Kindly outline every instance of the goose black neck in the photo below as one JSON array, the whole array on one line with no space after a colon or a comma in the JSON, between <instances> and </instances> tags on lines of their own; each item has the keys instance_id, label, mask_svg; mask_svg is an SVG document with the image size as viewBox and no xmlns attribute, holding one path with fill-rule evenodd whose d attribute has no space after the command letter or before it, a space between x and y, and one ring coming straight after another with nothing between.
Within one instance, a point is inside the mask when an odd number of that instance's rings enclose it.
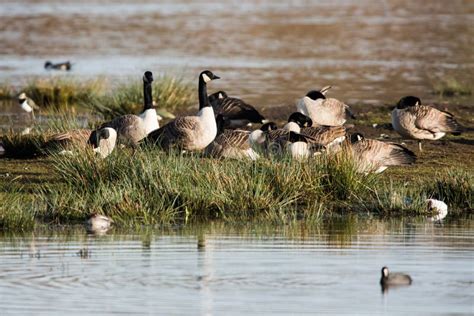
<instances>
[{"instance_id":1,"label":"goose black neck","mask_svg":"<svg viewBox=\"0 0 474 316\"><path fill-rule=\"evenodd\" d=\"M199 108L200 110L207 106L211 106L209 102L208 96L207 93L207 85L202 76L200 76L199 81L198 91L199 95Z\"/></svg>"},{"instance_id":2,"label":"goose black neck","mask_svg":"<svg viewBox=\"0 0 474 316\"><path fill-rule=\"evenodd\" d=\"M152 92L152 83L150 82L145 82L145 80L143 85L144 101L144 111L152 108L153 107Z\"/></svg>"}]
</instances>

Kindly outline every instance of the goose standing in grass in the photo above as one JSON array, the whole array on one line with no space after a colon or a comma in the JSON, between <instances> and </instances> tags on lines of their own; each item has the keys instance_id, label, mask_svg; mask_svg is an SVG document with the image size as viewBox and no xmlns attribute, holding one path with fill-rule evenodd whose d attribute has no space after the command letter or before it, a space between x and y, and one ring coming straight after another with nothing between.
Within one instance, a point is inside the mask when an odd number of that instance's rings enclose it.
<instances>
[{"instance_id":1,"label":"goose standing in grass","mask_svg":"<svg viewBox=\"0 0 474 316\"><path fill-rule=\"evenodd\" d=\"M231 158L238 159L247 158L253 160L259 159L258 153L252 148L250 140L250 131L235 129L237 130L224 129L225 124L225 118L220 114L216 118L217 124L217 137L205 148L205 155L216 158Z\"/></svg>"},{"instance_id":2,"label":"goose standing in grass","mask_svg":"<svg viewBox=\"0 0 474 316\"><path fill-rule=\"evenodd\" d=\"M350 110L349 106L338 100L333 98L327 98L321 91L325 92L331 87L327 86L320 91L314 90L310 91L297 103L297 110L311 118L314 124L329 126L340 126L344 124L348 118L356 119L354 115Z\"/></svg>"},{"instance_id":3,"label":"goose standing in grass","mask_svg":"<svg viewBox=\"0 0 474 316\"><path fill-rule=\"evenodd\" d=\"M101 158L105 158L112 153L115 147L117 139L117 132L113 128L107 127L92 132L89 137L87 143L92 146L93 150L100 155Z\"/></svg>"},{"instance_id":4,"label":"goose standing in grass","mask_svg":"<svg viewBox=\"0 0 474 316\"><path fill-rule=\"evenodd\" d=\"M85 224L87 232L100 235L104 234L110 229L112 224L114 223L112 219L106 216L98 214L94 214L87 220Z\"/></svg>"},{"instance_id":5,"label":"goose standing in grass","mask_svg":"<svg viewBox=\"0 0 474 316\"><path fill-rule=\"evenodd\" d=\"M396 106L391 113L393 128L403 137L415 139L419 141L419 150L422 151L421 140L437 140L443 137L448 133L455 135L461 135L462 128L451 113L436 109L430 106L422 105L419 98L412 96L407 96L400 99Z\"/></svg>"},{"instance_id":6,"label":"goose standing in grass","mask_svg":"<svg viewBox=\"0 0 474 316\"><path fill-rule=\"evenodd\" d=\"M98 129L102 129L106 127L111 127L117 132L118 138L117 140L118 144L128 145L135 149L140 141L152 132L159 128L158 117L156 110L153 106L152 93L152 87L153 77L152 72L146 71L143 76L144 98L144 111L139 115L131 114L123 115L101 125Z\"/></svg>"},{"instance_id":7,"label":"goose standing in grass","mask_svg":"<svg viewBox=\"0 0 474 316\"><path fill-rule=\"evenodd\" d=\"M163 149L167 150L174 147L183 150L195 151L204 149L214 140L217 134L217 126L213 108L209 102L207 91L207 83L220 78L207 69L199 75L198 91L199 97L199 112L194 116L189 116L179 117L153 132L147 137L147 141L158 146Z\"/></svg>"},{"instance_id":8,"label":"goose standing in grass","mask_svg":"<svg viewBox=\"0 0 474 316\"><path fill-rule=\"evenodd\" d=\"M71 70L72 64L68 61L54 64L50 61L46 61L44 65L44 68L47 70L58 70L67 71Z\"/></svg>"},{"instance_id":9,"label":"goose standing in grass","mask_svg":"<svg viewBox=\"0 0 474 316\"><path fill-rule=\"evenodd\" d=\"M34 111L40 109L40 107L36 105L34 101L25 94L27 93L21 93L18 98L19 106L20 104L21 109L28 113L31 113L32 119L35 119Z\"/></svg>"},{"instance_id":10,"label":"goose standing in grass","mask_svg":"<svg viewBox=\"0 0 474 316\"><path fill-rule=\"evenodd\" d=\"M414 164L416 160L416 155L411 151L401 145L389 142L384 142L376 140L364 138L362 134L357 133L352 135L351 136L351 146L350 146L357 168L359 172L368 173L370 172L381 173L390 166L398 166Z\"/></svg>"},{"instance_id":11,"label":"goose standing in grass","mask_svg":"<svg viewBox=\"0 0 474 316\"><path fill-rule=\"evenodd\" d=\"M52 135L42 147L43 150L47 153L52 153L57 152L60 154L71 154L73 149L82 149L86 148L87 142L93 130L87 129L76 129L66 132Z\"/></svg>"},{"instance_id":12,"label":"goose standing in grass","mask_svg":"<svg viewBox=\"0 0 474 316\"><path fill-rule=\"evenodd\" d=\"M434 199L428 199L426 200L427 206L427 211L430 212L436 212L436 215L429 218L433 221L441 221L447 216L448 212L448 208L447 204L442 201Z\"/></svg>"},{"instance_id":13,"label":"goose standing in grass","mask_svg":"<svg viewBox=\"0 0 474 316\"><path fill-rule=\"evenodd\" d=\"M381 271L381 276L380 283L382 287L382 290L385 291L388 287L393 286L407 286L412 284L412 279L409 275L401 273L390 273L387 267L383 267Z\"/></svg>"},{"instance_id":14,"label":"goose standing in grass","mask_svg":"<svg viewBox=\"0 0 474 316\"><path fill-rule=\"evenodd\" d=\"M216 116L220 114L224 117L227 128L238 128L243 127L251 123L264 124L265 118L251 105L238 98L228 97L224 91L219 91L209 96L209 100L214 110Z\"/></svg>"}]
</instances>

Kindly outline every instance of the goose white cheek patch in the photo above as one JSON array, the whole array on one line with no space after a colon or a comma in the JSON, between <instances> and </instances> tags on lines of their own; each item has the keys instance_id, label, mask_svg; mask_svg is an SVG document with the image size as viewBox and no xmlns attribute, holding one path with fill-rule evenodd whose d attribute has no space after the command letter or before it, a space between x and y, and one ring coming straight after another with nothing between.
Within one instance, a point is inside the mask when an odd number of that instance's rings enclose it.
<instances>
[{"instance_id":1,"label":"goose white cheek patch","mask_svg":"<svg viewBox=\"0 0 474 316\"><path fill-rule=\"evenodd\" d=\"M210 77L205 74L202 75L203 80L207 83L207 82L211 81Z\"/></svg>"}]
</instances>

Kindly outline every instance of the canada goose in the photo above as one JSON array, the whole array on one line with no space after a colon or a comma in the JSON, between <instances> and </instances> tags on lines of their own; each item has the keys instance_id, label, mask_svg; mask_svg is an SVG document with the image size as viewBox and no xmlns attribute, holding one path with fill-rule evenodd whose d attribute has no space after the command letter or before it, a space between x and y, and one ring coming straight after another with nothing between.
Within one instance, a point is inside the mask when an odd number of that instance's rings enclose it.
<instances>
[{"instance_id":1,"label":"canada goose","mask_svg":"<svg viewBox=\"0 0 474 316\"><path fill-rule=\"evenodd\" d=\"M211 104L214 110L216 116L220 114L225 118L226 126L224 127L231 128L236 128L243 127L250 123L257 123L261 124L264 123L265 118L251 105L238 98L228 97L224 91L219 91L215 93L210 95L209 98Z\"/></svg>"},{"instance_id":2,"label":"canada goose","mask_svg":"<svg viewBox=\"0 0 474 316\"><path fill-rule=\"evenodd\" d=\"M430 212L434 212L438 213L434 216L429 218L433 221L440 221L444 219L447 216L448 212L448 208L447 204L442 201L434 199L428 199L426 200L427 206L427 211Z\"/></svg>"},{"instance_id":3,"label":"canada goose","mask_svg":"<svg viewBox=\"0 0 474 316\"><path fill-rule=\"evenodd\" d=\"M24 92L19 95L18 100L20 106L25 112L30 113L31 113L33 119L35 119L34 111L40 109L40 107L36 105L34 101L25 94Z\"/></svg>"},{"instance_id":4,"label":"canada goose","mask_svg":"<svg viewBox=\"0 0 474 316\"><path fill-rule=\"evenodd\" d=\"M282 129L270 130L265 133L266 138L265 141L265 149L269 154L280 155L285 152L289 152L293 158L304 158L314 154L315 153L320 151L324 146L318 143L310 136L300 134L301 128L309 127L312 123L310 118L300 113L296 112L291 114L286 125Z\"/></svg>"},{"instance_id":5,"label":"canada goose","mask_svg":"<svg viewBox=\"0 0 474 316\"><path fill-rule=\"evenodd\" d=\"M321 91L313 90L307 93L297 104L297 110L302 113L308 116L312 119L314 124L330 126L340 126L344 124L348 118L356 119L355 118L354 114L350 111L349 106L338 100L333 98L327 98ZM325 92L330 88L325 87Z\"/></svg>"},{"instance_id":6,"label":"canada goose","mask_svg":"<svg viewBox=\"0 0 474 316\"><path fill-rule=\"evenodd\" d=\"M110 229L112 224L114 223L112 219L106 216L98 214L94 214L85 222L86 230L90 233L97 234L99 235L104 234Z\"/></svg>"},{"instance_id":7,"label":"canada goose","mask_svg":"<svg viewBox=\"0 0 474 316\"><path fill-rule=\"evenodd\" d=\"M52 135L42 147L43 150L47 153L58 152L61 154L71 153L71 150L75 148L80 148L84 149L93 130L87 129L76 129L66 132Z\"/></svg>"},{"instance_id":8,"label":"canada goose","mask_svg":"<svg viewBox=\"0 0 474 316\"><path fill-rule=\"evenodd\" d=\"M236 158L234 159L248 158L252 160L255 160L259 158L258 154L251 146L250 139L249 139L251 132L244 130L234 130L224 129L225 123L225 118L220 114L216 118L217 124L217 130L218 130L216 138L205 148L205 155L217 158Z\"/></svg>"},{"instance_id":9,"label":"canada goose","mask_svg":"<svg viewBox=\"0 0 474 316\"><path fill-rule=\"evenodd\" d=\"M416 159L416 155L411 151L401 145L389 142L384 142L376 140L364 138L362 134L357 133L352 135L351 136L351 151L355 160L356 165L359 172L369 173L370 172L381 173L390 166L407 165L415 163Z\"/></svg>"},{"instance_id":10,"label":"canada goose","mask_svg":"<svg viewBox=\"0 0 474 316\"><path fill-rule=\"evenodd\" d=\"M383 267L381 271L381 276L380 283L382 287L382 291L391 286L404 286L411 285L412 283L412 279L409 275L401 273L389 273L389 271L387 267Z\"/></svg>"},{"instance_id":11,"label":"canada goose","mask_svg":"<svg viewBox=\"0 0 474 316\"><path fill-rule=\"evenodd\" d=\"M290 119L293 118L293 121L299 121L305 123L302 127L292 124L292 131L299 133L306 136L309 136L313 143L316 143L334 151L334 148L337 148L346 138L346 129L342 126L318 126L316 127L312 126L313 122L309 117L299 112L295 112L291 114Z\"/></svg>"},{"instance_id":12,"label":"canada goose","mask_svg":"<svg viewBox=\"0 0 474 316\"><path fill-rule=\"evenodd\" d=\"M391 113L393 127L401 136L419 140L419 150L422 151L421 141L425 139L430 140L436 140L442 138L447 133L451 133L454 135L460 135L462 130L461 126L457 122L451 113L436 109L430 106L422 105L419 98L412 96L407 96L400 99L396 106Z\"/></svg>"},{"instance_id":13,"label":"canada goose","mask_svg":"<svg viewBox=\"0 0 474 316\"><path fill-rule=\"evenodd\" d=\"M98 129L102 129L106 127L111 127L117 132L118 138L117 140L118 144L130 145L135 149L139 141L146 137L150 133L158 129L159 127L157 112L153 106L152 95L152 87L153 77L152 72L146 71L143 76L144 98L144 111L139 115L129 114L121 116L101 125Z\"/></svg>"},{"instance_id":14,"label":"canada goose","mask_svg":"<svg viewBox=\"0 0 474 316\"><path fill-rule=\"evenodd\" d=\"M221 79L208 70L204 70L199 76L198 92L199 96L199 111L196 116L189 116L179 117L153 132L147 137L147 141L157 145L164 149L168 149L176 147L182 150L201 150L207 147L214 139L217 133L217 127L213 109L209 101L207 93L207 83L212 80Z\"/></svg>"},{"instance_id":15,"label":"canada goose","mask_svg":"<svg viewBox=\"0 0 474 316\"><path fill-rule=\"evenodd\" d=\"M100 158L105 158L112 153L115 147L117 138L117 134L115 129L108 127L97 130L95 130L91 133L87 142L90 145L92 145L94 152L98 153L102 157Z\"/></svg>"},{"instance_id":16,"label":"canada goose","mask_svg":"<svg viewBox=\"0 0 474 316\"><path fill-rule=\"evenodd\" d=\"M216 92L208 96L210 104L214 107L214 104L221 101L217 101L228 97L227 93L221 90L221 91Z\"/></svg>"},{"instance_id":17,"label":"canada goose","mask_svg":"<svg viewBox=\"0 0 474 316\"><path fill-rule=\"evenodd\" d=\"M72 64L68 61L54 64L50 61L46 61L44 65L44 68L48 70L60 70L67 71L71 70Z\"/></svg>"},{"instance_id":18,"label":"canada goose","mask_svg":"<svg viewBox=\"0 0 474 316\"><path fill-rule=\"evenodd\" d=\"M262 151L264 149L264 145L266 140L266 133L269 131L276 130L278 129L277 125L273 122L267 122L260 127L260 129L257 129L251 132L249 136L249 142L253 149L258 148L259 151Z\"/></svg>"}]
</instances>

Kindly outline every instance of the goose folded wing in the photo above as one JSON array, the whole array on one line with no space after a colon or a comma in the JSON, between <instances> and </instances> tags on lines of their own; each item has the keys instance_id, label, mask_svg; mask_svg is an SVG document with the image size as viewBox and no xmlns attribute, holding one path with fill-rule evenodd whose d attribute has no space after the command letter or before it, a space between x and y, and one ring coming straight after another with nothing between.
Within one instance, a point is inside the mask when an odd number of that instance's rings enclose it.
<instances>
[{"instance_id":1,"label":"goose folded wing","mask_svg":"<svg viewBox=\"0 0 474 316\"><path fill-rule=\"evenodd\" d=\"M457 122L454 117L451 113L439 110L429 106L420 106L416 114L415 126L420 129L429 131L433 133L442 132L461 133L461 126Z\"/></svg>"}]
</instances>

